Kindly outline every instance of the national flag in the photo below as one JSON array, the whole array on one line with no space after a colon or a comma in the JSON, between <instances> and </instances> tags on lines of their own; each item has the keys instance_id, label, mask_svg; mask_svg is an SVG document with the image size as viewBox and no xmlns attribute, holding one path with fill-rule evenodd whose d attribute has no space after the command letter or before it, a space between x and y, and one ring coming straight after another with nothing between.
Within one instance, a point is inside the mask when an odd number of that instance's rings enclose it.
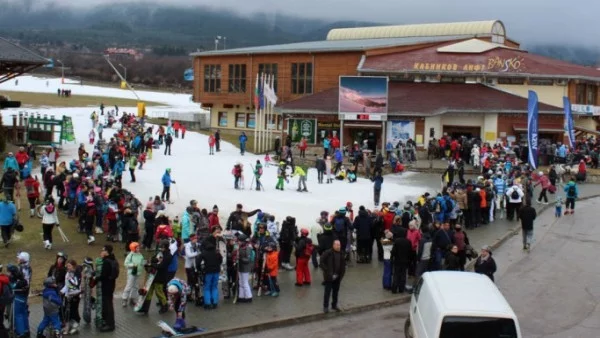
<instances>
[{"instance_id":1,"label":"national flag","mask_svg":"<svg viewBox=\"0 0 600 338\"><path fill-rule=\"evenodd\" d=\"M538 97L535 91L530 90L528 97L528 119L527 130L528 152L528 161L530 165L534 170L537 169L538 163L538 131L539 123L538 119L539 107Z\"/></svg>"},{"instance_id":2,"label":"national flag","mask_svg":"<svg viewBox=\"0 0 600 338\"><path fill-rule=\"evenodd\" d=\"M255 88L254 97L254 105L257 109L259 106L259 98L260 94L259 85L259 74L257 73Z\"/></svg>"},{"instance_id":3,"label":"national flag","mask_svg":"<svg viewBox=\"0 0 600 338\"><path fill-rule=\"evenodd\" d=\"M565 121L564 126L566 134L567 132L570 147L574 147L575 143L574 129L573 118L571 107L571 104L569 98L565 96L564 98L563 96L563 101L565 116Z\"/></svg>"},{"instance_id":4,"label":"national flag","mask_svg":"<svg viewBox=\"0 0 600 338\"><path fill-rule=\"evenodd\" d=\"M260 109L264 109L265 106L264 101L264 88L265 84L264 80L265 80L264 74L261 74L261 79L259 85L259 107Z\"/></svg>"},{"instance_id":5,"label":"national flag","mask_svg":"<svg viewBox=\"0 0 600 338\"><path fill-rule=\"evenodd\" d=\"M265 95L270 104L274 106L277 102L278 98L273 87L274 79L274 75L269 75L266 80Z\"/></svg>"}]
</instances>

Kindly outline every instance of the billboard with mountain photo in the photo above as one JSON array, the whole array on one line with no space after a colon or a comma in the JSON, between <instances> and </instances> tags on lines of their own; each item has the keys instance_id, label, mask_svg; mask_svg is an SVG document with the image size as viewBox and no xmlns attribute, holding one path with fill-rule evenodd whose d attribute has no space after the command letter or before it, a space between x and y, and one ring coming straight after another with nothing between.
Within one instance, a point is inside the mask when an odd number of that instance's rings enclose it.
<instances>
[{"instance_id":1,"label":"billboard with mountain photo","mask_svg":"<svg viewBox=\"0 0 600 338\"><path fill-rule=\"evenodd\" d=\"M341 75L339 85L339 113L346 118L356 115L386 115L388 108L388 77L382 77L345 76Z\"/></svg>"}]
</instances>

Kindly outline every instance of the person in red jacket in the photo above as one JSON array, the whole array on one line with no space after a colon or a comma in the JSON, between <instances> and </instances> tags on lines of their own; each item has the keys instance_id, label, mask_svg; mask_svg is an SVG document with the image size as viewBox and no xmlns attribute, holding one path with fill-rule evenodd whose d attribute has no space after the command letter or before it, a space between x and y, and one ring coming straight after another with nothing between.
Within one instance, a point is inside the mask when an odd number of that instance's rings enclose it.
<instances>
[{"instance_id":1,"label":"person in red jacket","mask_svg":"<svg viewBox=\"0 0 600 338\"><path fill-rule=\"evenodd\" d=\"M212 134L211 133L208 139L209 149L209 155L214 155L214 149L216 142L215 136Z\"/></svg>"},{"instance_id":2,"label":"person in red jacket","mask_svg":"<svg viewBox=\"0 0 600 338\"><path fill-rule=\"evenodd\" d=\"M173 123L173 128L175 132L175 137L178 138L179 138L179 134L180 126L179 121L178 123L177 121Z\"/></svg>"},{"instance_id":3,"label":"person in red jacket","mask_svg":"<svg viewBox=\"0 0 600 338\"><path fill-rule=\"evenodd\" d=\"M27 163L29 160L29 156L26 151L24 147L20 147L18 152L15 154L15 158L17 161L21 174L21 178L23 178L22 175L24 167Z\"/></svg>"},{"instance_id":4,"label":"person in red jacket","mask_svg":"<svg viewBox=\"0 0 600 338\"><path fill-rule=\"evenodd\" d=\"M217 205L214 205L213 208L212 212L209 214L208 218L209 224L209 228L212 234L212 229L216 226L222 227L220 224L218 213L219 210Z\"/></svg>"},{"instance_id":5,"label":"person in red jacket","mask_svg":"<svg viewBox=\"0 0 600 338\"><path fill-rule=\"evenodd\" d=\"M305 158L305 152L307 148L307 142L306 137L302 137L298 145L298 147L300 151L300 156L301 158Z\"/></svg>"},{"instance_id":6,"label":"person in red jacket","mask_svg":"<svg viewBox=\"0 0 600 338\"><path fill-rule=\"evenodd\" d=\"M331 146L333 149L333 151L340 147L340 141L336 134L331 140Z\"/></svg>"},{"instance_id":7,"label":"person in red jacket","mask_svg":"<svg viewBox=\"0 0 600 338\"><path fill-rule=\"evenodd\" d=\"M389 203L385 202L387 203L384 203L382 208L383 214L383 219L384 231L387 230L391 230L393 223L394 218L395 216L395 212L396 208L392 206L393 207L389 207Z\"/></svg>"},{"instance_id":8,"label":"person in red jacket","mask_svg":"<svg viewBox=\"0 0 600 338\"><path fill-rule=\"evenodd\" d=\"M186 128L184 124L181 124L181 131L182 139L184 139L185 138Z\"/></svg>"},{"instance_id":9,"label":"person in red jacket","mask_svg":"<svg viewBox=\"0 0 600 338\"><path fill-rule=\"evenodd\" d=\"M30 217L34 217L36 202L40 195L40 184L36 175L36 177L29 176L24 183L26 190L30 208Z\"/></svg>"}]
</instances>

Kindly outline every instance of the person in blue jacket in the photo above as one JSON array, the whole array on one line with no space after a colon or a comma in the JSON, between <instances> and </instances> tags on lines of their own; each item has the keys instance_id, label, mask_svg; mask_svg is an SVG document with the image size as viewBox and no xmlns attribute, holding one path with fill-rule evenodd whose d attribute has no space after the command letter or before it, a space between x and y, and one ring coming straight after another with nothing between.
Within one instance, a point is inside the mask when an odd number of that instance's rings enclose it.
<instances>
[{"instance_id":1,"label":"person in blue jacket","mask_svg":"<svg viewBox=\"0 0 600 338\"><path fill-rule=\"evenodd\" d=\"M5 246L8 247L11 237L12 232L11 229L16 216L17 211L14 203L7 201L5 197L2 197L0 203L0 226L2 239Z\"/></svg>"},{"instance_id":2,"label":"person in blue jacket","mask_svg":"<svg viewBox=\"0 0 600 338\"><path fill-rule=\"evenodd\" d=\"M19 167L17 161L12 152L9 152L7 157L6 157L4 162L3 169L5 171L9 168L11 168L17 172L19 172Z\"/></svg>"},{"instance_id":3,"label":"person in blue jacket","mask_svg":"<svg viewBox=\"0 0 600 338\"><path fill-rule=\"evenodd\" d=\"M122 188L122 175L125 168L125 163L120 157L116 162L113 168L113 173L115 177L115 184L120 188Z\"/></svg>"},{"instance_id":4,"label":"person in blue jacket","mask_svg":"<svg viewBox=\"0 0 600 338\"><path fill-rule=\"evenodd\" d=\"M578 197L578 187L574 180L573 181L573 177L566 186L565 184L564 191L566 194L566 199L565 206L566 208L565 215L574 214L575 202Z\"/></svg>"},{"instance_id":5,"label":"person in blue jacket","mask_svg":"<svg viewBox=\"0 0 600 338\"><path fill-rule=\"evenodd\" d=\"M329 155L330 144L330 140L329 137L327 137L323 140L324 158Z\"/></svg>"},{"instance_id":6,"label":"person in blue jacket","mask_svg":"<svg viewBox=\"0 0 600 338\"><path fill-rule=\"evenodd\" d=\"M337 174L341 168L343 163L343 154L341 149L339 148L338 148L335 150L334 157L336 161L336 165L333 171L334 175L338 175Z\"/></svg>"},{"instance_id":7,"label":"person in blue jacket","mask_svg":"<svg viewBox=\"0 0 600 338\"><path fill-rule=\"evenodd\" d=\"M239 139L240 151L241 155L244 155L246 148L247 137L245 133L246 132L242 132L240 136L239 135Z\"/></svg>"},{"instance_id":8,"label":"person in blue jacket","mask_svg":"<svg viewBox=\"0 0 600 338\"><path fill-rule=\"evenodd\" d=\"M161 195L161 199L164 203L165 201L170 203L170 189L171 183L175 184L176 182L175 181L171 179L171 169L169 168L168 167L162 177L163 190Z\"/></svg>"},{"instance_id":9,"label":"person in blue jacket","mask_svg":"<svg viewBox=\"0 0 600 338\"><path fill-rule=\"evenodd\" d=\"M182 241L187 244L190 240L190 236L194 230L193 227L191 220L194 209L192 206L188 206L183 214L181 221L181 235Z\"/></svg>"},{"instance_id":10,"label":"person in blue jacket","mask_svg":"<svg viewBox=\"0 0 600 338\"><path fill-rule=\"evenodd\" d=\"M44 316L37 330L37 337L44 337L44 331L49 324L52 324L56 337L61 337L61 322L59 314L62 304L62 300L58 293L56 281L53 277L49 277L44 280L44 289L42 293L43 299L43 304Z\"/></svg>"}]
</instances>

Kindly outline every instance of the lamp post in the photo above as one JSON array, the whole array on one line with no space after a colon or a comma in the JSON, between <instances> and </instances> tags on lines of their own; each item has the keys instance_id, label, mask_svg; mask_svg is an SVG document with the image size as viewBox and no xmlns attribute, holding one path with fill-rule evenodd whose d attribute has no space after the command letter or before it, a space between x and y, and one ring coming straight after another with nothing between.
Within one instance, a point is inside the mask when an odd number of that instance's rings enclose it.
<instances>
[{"instance_id":1,"label":"lamp post","mask_svg":"<svg viewBox=\"0 0 600 338\"><path fill-rule=\"evenodd\" d=\"M227 39L224 35L223 40L223 49L226 49L226 39Z\"/></svg>"},{"instance_id":2,"label":"lamp post","mask_svg":"<svg viewBox=\"0 0 600 338\"><path fill-rule=\"evenodd\" d=\"M57 59L56 61L61 64L61 83L64 84L64 65L62 61Z\"/></svg>"},{"instance_id":3,"label":"lamp post","mask_svg":"<svg viewBox=\"0 0 600 338\"><path fill-rule=\"evenodd\" d=\"M127 81L127 68L121 64L118 65L122 68L123 68L124 72L124 80Z\"/></svg>"},{"instance_id":4,"label":"lamp post","mask_svg":"<svg viewBox=\"0 0 600 338\"><path fill-rule=\"evenodd\" d=\"M222 37L220 36L216 36L215 41L215 50L218 50L218 46L219 42L220 41Z\"/></svg>"}]
</instances>

